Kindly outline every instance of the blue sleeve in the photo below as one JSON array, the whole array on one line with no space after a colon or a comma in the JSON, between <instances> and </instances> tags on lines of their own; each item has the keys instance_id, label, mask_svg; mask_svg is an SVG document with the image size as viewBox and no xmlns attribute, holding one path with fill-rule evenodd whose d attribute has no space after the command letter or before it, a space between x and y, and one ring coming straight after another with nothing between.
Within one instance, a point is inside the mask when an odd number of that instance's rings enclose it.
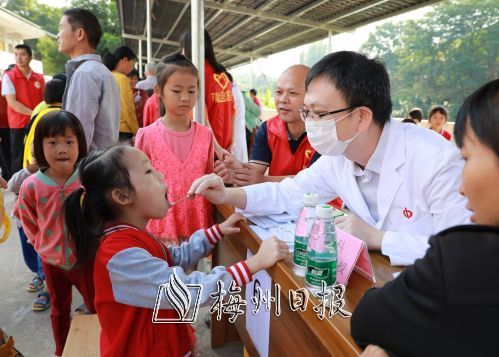
<instances>
[{"instance_id":1,"label":"blue sleeve","mask_svg":"<svg viewBox=\"0 0 499 357\"><path fill-rule=\"evenodd\" d=\"M261 125L260 125L256 133L251 153L251 157L250 162L258 163L259 164L270 165L272 158L272 154L268 145L268 136L267 123L265 122Z\"/></svg>"}]
</instances>

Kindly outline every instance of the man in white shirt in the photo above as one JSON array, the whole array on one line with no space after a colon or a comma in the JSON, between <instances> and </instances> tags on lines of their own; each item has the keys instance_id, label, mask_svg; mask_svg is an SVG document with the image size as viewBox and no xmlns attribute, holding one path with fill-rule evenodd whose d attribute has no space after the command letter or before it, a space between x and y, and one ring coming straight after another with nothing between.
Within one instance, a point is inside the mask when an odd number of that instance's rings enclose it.
<instances>
[{"instance_id":1,"label":"man in white shirt","mask_svg":"<svg viewBox=\"0 0 499 357\"><path fill-rule=\"evenodd\" d=\"M88 148L92 150L105 148L118 143L121 102L119 89L114 77L108 69L103 65L101 56L95 53L101 38L102 31L96 16L87 10L78 8L73 8L65 11L59 25L59 31L57 36L59 52L63 53L71 58L66 64L66 71L67 79L62 108L73 113L80 121L84 129Z\"/></svg>"},{"instance_id":2,"label":"man in white shirt","mask_svg":"<svg viewBox=\"0 0 499 357\"><path fill-rule=\"evenodd\" d=\"M147 91L149 96L153 94L152 93L157 82L156 79L156 69L157 67L155 63L147 63L145 67L145 71L146 79L143 80L138 82L135 88L140 89Z\"/></svg>"},{"instance_id":3,"label":"man in white shirt","mask_svg":"<svg viewBox=\"0 0 499 357\"><path fill-rule=\"evenodd\" d=\"M1 95L4 96L7 102L7 114L10 131L10 173L13 174L22 169L22 164L24 145L24 141L26 133L25 127L28 123L33 111L38 104L43 101L44 81L43 74L34 72L30 67L30 63L32 59L32 51L30 47L24 44L20 44L16 46L14 51L16 63L14 67L3 75L2 80L2 90Z\"/></svg>"},{"instance_id":4,"label":"man in white shirt","mask_svg":"<svg viewBox=\"0 0 499 357\"><path fill-rule=\"evenodd\" d=\"M201 194L214 203L228 203L252 213L267 214L284 212L297 213L301 207L303 192L314 192L319 194L321 201L326 202L337 196L341 197L353 214L336 220L337 226L366 242L369 249L378 250L390 258L392 265L408 265L423 256L428 246L428 237L448 227L469 222L470 213L465 206L465 199L459 193L460 175L463 163L457 147L431 132L422 130L415 126L398 123L389 117L392 109L389 78L383 63L376 59L372 60L359 53L345 51L329 54L312 67L306 79L306 94L302 114L310 143L322 156L316 163L293 178L277 183L267 183L239 188L225 189L221 179L214 175L204 176L193 183L188 194Z\"/></svg>"}]
</instances>

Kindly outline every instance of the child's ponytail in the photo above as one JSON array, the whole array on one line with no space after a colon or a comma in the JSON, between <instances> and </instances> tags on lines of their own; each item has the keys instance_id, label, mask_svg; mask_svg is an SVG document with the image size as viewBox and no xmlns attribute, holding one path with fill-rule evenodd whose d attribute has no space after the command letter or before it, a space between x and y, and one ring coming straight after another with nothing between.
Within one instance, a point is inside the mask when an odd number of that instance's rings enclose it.
<instances>
[{"instance_id":1,"label":"child's ponytail","mask_svg":"<svg viewBox=\"0 0 499 357\"><path fill-rule=\"evenodd\" d=\"M86 196L84 187L82 186L67 197L64 206L66 227L68 228L68 233L71 238L72 243L76 253L78 265L83 265L88 259L90 257L94 256L98 243L98 236L93 235L87 221L88 217L85 217L84 213L85 197Z\"/></svg>"}]
</instances>

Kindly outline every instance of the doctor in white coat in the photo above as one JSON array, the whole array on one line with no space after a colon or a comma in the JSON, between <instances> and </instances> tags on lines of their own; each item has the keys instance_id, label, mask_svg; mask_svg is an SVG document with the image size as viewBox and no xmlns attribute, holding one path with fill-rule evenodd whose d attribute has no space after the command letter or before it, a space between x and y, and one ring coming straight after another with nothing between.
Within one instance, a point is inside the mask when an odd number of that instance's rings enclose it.
<instances>
[{"instance_id":1,"label":"doctor in white coat","mask_svg":"<svg viewBox=\"0 0 499 357\"><path fill-rule=\"evenodd\" d=\"M225 189L221 179L214 174L204 176L194 182L188 194L201 194L214 203L229 203L248 212L262 215L286 212L297 213L302 205L302 197L305 192L314 192L319 194L321 201L326 202L337 196L341 197L354 215L336 219L337 226L365 241L371 250L379 250L390 259L392 265L408 265L424 255L428 247L429 236L449 227L469 222L470 213L465 206L466 200L459 193L460 178L463 162L457 147L437 134L412 125L399 123L390 118L392 107L388 74L382 62L355 52L343 51L327 55L311 68L306 80L305 108L301 111L310 143L322 156L314 165L295 176L278 183L266 183L238 188Z\"/></svg>"}]
</instances>

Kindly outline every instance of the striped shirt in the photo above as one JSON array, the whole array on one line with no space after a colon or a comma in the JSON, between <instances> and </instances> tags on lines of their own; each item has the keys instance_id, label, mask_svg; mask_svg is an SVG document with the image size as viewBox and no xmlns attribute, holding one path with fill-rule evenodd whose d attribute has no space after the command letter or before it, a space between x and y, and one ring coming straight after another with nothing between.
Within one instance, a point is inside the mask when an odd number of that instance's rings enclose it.
<instances>
[{"instance_id":1,"label":"striped shirt","mask_svg":"<svg viewBox=\"0 0 499 357\"><path fill-rule=\"evenodd\" d=\"M379 219L377 203L377 198L380 176L382 169L384 157L389 138L390 128L390 122L387 122L384 126L378 143L374 152L370 158L364 170L357 164L353 164L353 174L355 177L361 193L366 203L370 213L376 223Z\"/></svg>"}]
</instances>

